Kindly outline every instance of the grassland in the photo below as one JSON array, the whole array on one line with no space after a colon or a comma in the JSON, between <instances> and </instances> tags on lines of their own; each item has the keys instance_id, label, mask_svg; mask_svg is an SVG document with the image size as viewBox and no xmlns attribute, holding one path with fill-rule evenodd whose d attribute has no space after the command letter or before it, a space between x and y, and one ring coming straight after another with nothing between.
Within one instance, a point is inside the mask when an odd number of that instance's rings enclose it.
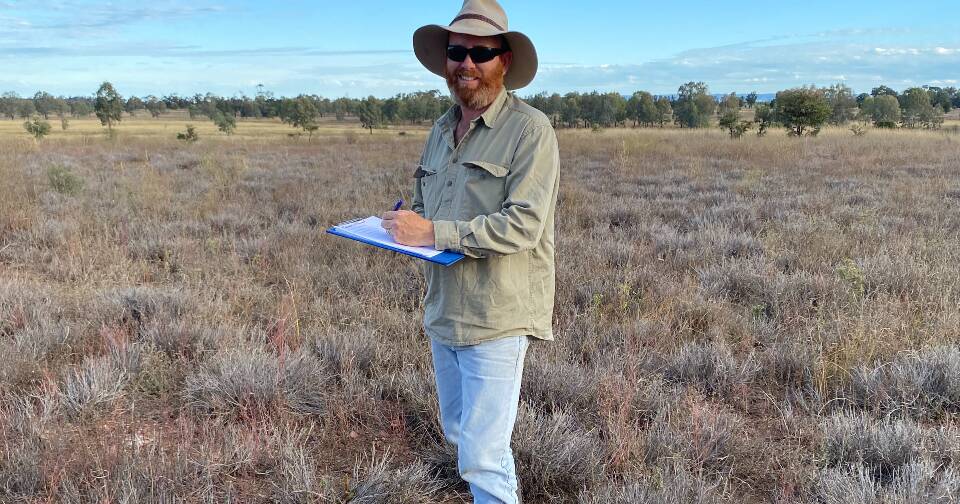
<instances>
[{"instance_id":1,"label":"grassland","mask_svg":"<svg viewBox=\"0 0 960 504\"><path fill-rule=\"evenodd\" d=\"M344 218L381 213L400 194L408 196L424 129L364 131L330 122L313 138L287 136L295 130L269 121L239 122L237 134L227 138L202 121L145 118L121 123L117 137L108 140L93 121L78 121L38 143L23 133L18 120L0 123L0 502L465 502L469 497L456 478L453 454L440 440L428 349L420 324L424 286L417 261L333 238L322 230ZM514 444L525 502L632 503L949 503L960 496L960 136L934 132L870 131L863 137L828 128L818 138L790 139L780 132L734 141L719 131L656 130L560 131L562 189L558 206L556 342L530 347ZM189 121L200 126L201 141L189 145L172 139Z\"/></svg>"}]
</instances>

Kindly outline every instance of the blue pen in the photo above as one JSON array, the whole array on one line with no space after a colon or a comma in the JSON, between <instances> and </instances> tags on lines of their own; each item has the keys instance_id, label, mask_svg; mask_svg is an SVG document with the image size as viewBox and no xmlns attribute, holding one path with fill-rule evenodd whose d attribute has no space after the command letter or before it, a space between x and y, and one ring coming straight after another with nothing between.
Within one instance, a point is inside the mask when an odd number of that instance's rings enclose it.
<instances>
[{"instance_id":1,"label":"blue pen","mask_svg":"<svg viewBox=\"0 0 960 504\"><path fill-rule=\"evenodd\" d=\"M393 210L395 212L399 210L402 206L404 202L401 198L400 200L397 201Z\"/></svg>"}]
</instances>

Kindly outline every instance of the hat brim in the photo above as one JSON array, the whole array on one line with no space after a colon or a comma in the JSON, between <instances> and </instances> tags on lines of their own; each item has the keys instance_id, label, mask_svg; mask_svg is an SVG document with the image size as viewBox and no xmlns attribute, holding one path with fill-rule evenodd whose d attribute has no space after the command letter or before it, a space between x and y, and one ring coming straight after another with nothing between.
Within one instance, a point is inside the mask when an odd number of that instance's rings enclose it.
<instances>
[{"instance_id":1,"label":"hat brim","mask_svg":"<svg viewBox=\"0 0 960 504\"><path fill-rule=\"evenodd\" d=\"M458 33L477 36L497 36L501 35L506 38L513 56L512 62L504 78L504 86L509 90L521 89L531 83L537 73L538 63L536 50L531 40L523 33L514 31L500 32L473 26L468 23L458 23L458 26L427 25L416 30L413 36L413 42L415 54L423 66L431 72L441 77L445 77L446 59L446 50L449 33Z\"/></svg>"}]
</instances>

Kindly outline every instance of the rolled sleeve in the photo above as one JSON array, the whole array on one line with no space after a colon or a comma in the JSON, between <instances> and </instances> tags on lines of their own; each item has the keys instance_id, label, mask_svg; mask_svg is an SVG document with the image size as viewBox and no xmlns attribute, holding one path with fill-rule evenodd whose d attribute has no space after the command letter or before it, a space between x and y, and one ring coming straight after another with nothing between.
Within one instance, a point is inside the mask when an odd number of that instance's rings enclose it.
<instances>
[{"instance_id":1,"label":"rolled sleeve","mask_svg":"<svg viewBox=\"0 0 960 504\"><path fill-rule=\"evenodd\" d=\"M456 222L452 221L433 221L435 242L435 248L438 250L446 250L463 253L460 243L460 236L457 227Z\"/></svg>"}]
</instances>

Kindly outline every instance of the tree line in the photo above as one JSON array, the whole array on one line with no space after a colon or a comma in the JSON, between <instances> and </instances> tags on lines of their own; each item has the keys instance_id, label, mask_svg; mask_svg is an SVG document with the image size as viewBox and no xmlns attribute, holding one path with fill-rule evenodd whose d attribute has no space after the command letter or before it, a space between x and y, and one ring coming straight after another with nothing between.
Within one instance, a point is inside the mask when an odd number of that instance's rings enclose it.
<instances>
[{"instance_id":1,"label":"tree line","mask_svg":"<svg viewBox=\"0 0 960 504\"><path fill-rule=\"evenodd\" d=\"M874 87L870 93L855 94L849 86L838 84L821 88L811 86L780 91L770 103L761 102L756 93L713 96L704 82L689 82L680 86L675 95L658 95L639 90L628 97L614 92L565 93L542 93L526 97L525 101L545 113L556 127L571 128L632 127L663 127L670 124L683 128L700 128L718 125L737 137L754 127L761 136L773 125L781 125L794 135L815 134L824 124L871 123L877 127L937 128L942 125L944 114L960 106L960 92L957 88L928 86L910 88L900 92L886 86ZM155 118L174 110L185 110L191 118L208 118L227 134L233 133L238 118L276 118L311 135L319 126L319 121L327 116L340 120L353 117L370 130L388 125L417 124L434 120L453 104L448 95L437 90L399 94L389 98L330 98L304 94L294 97L277 97L259 85L255 96L221 97L211 93L182 97L177 94L123 98L109 82L104 82L92 97L58 97L41 90L31 97L22 97L12 92L0 94L0 117L27 119L31 133L43 129L42 123L52 116L60 118L64 129L68 126L68 117L79 118L95 114L109 130L127 114L145 111ZM744 110L753 112L752 120L742 120Z\"/></svg>"}]
</instances>

